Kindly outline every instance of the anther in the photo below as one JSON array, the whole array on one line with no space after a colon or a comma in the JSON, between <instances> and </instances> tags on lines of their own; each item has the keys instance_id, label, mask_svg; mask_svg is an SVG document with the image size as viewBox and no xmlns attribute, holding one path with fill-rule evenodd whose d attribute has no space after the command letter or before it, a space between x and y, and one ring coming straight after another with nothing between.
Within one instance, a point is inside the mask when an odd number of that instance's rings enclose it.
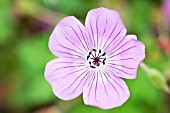
<instances>
[{"instance_id":1,"label":"anther","mask_svg":"<svg viewBox=\"0 0 170 113\"><path fill-rule=\"evenodd\" d=\"M88 60L90 56L88 54L87 59Z\"/></svg>"},{"instance_id":2,"label":"anther","mask_svg":"<svg viewBox=\"0 0 170 113\"><path fill-rule=\"evenodd\" d=\"M91 50L96 52L96 49L93 49Z\"/></svg>"},{"instance_id":3,"label":"anther","mask_svg":"<svg viewBox=\"0 0 170 113\"><path fill-rule=\"evenodd\" d=\"M104 66L105 64L105 62L106 58L105 57L103 61L102 62Z\"/></svg>"},{"instance_id":4,"label":"anther","mask_svg":"<svg viewBox=\"0 0 170 113\"><path fill-rule=\"evenodd\" d=\"M89 67L93 68L95 68L97 67L91 66Z\"/></svg>"},{"instance_id":5,"label":"anther","mask_svg":"<svg viewBox=\"0 0 170 113\"><path fill-rule=\"evenodd\" d=\"M101 50L99 50L99 53L101 53Z\"/></svg>"},{"instance_id":6,"label":"anther","mask_svg":"<svg viewBox=\"0 0 170 113\"><path fill-rule=\"evenodd\" d=\"M106 52L105 52L100 56L105 56L106 54Z\"/></svg>"}]
</instances>

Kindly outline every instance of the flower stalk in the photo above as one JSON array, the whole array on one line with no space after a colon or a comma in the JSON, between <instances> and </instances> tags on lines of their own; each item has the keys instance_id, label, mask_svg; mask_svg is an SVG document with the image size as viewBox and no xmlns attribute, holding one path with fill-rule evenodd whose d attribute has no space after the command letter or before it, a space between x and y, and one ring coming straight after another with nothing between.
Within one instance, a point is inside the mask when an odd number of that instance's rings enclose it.
<instances>
[{"instance_id":1,"label":"flower stalk","mask_svg":"<svg viewBox=\"0 0 170 113\"><path fill-rule=\"evenodd\" d=\"M149 73L150 69L151 70L143 61L140 65L141 68L147 73Z\"/></svg>"}]
</instances>

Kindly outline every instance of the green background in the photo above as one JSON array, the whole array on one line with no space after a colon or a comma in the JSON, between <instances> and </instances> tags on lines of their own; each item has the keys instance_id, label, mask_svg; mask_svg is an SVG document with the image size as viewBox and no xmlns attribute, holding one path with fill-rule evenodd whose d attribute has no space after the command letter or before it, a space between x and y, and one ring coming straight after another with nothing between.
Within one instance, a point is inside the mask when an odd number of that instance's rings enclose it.
<instances>
[{"instance_id":1,"label":"green background","mask_svg":"<svg viewBox=\"0 0 170 113\"><path fill-rule=\"evenodd\" d=\"M145 72L140 67L136 80L125 80L129 87L131 95L128 101L120 107L108 110L104 110L91 106L87 106L83 103L82 96L70 101L63 101L54 96L51 87L44 78L44 69L47 62L57 57L48 50L48 43L49 37L55 26L59 20L66 16L71 15L76 16L83 24L87 13L91 9L96 8L101 6L115 10L119 12L125 25L128 30L128 34L136 34L139 40L145 44L146 48L146 58L144 62L151 67L156 68L164 74L165 78L169 81L170 59L170 41L169 34L170 28L162 12L161 8L163 1L159 0L0 0L0 113L170 113L170 95L155 88L149 81Z\"/></svg>"}]
</instances>

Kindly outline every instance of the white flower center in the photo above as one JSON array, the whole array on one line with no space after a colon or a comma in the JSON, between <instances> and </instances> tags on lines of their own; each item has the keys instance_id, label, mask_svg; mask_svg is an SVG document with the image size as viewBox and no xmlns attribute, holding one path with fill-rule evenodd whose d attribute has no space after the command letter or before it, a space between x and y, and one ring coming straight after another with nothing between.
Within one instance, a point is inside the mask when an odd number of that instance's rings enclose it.
<instances>
[{"instance_id":1,"label":"white flower center","mask_svg":"<svg viewBox=\"0 0 170 113\"><path fill-rule=\"evenodd\" d=\"M104 66L105 65L106 57L106 52L103 52L100 50L97 51L96 49L92 49L92 51L90 51L87 57L87 61L88 61L90 67L94 69L96 68L100 68Z\"/></svg>"}]
</instances>

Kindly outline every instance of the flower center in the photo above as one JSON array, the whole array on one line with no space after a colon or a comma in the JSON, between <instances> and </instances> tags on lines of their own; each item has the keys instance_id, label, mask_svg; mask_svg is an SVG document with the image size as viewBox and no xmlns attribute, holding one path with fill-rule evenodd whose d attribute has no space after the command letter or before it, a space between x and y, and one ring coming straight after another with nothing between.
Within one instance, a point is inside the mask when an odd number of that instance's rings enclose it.
<instances>
[{"instance_id":1,"label":"flower center","mask_svg":"<svg viewBox=\"0 0 170 113\"><path fill-rule=\"evenodd\" d=\"M106 58L105 54L106 56L106 52L101 53L103 52L101 50L97 51L96 49L92 49L92 51L90 51L87 57L87 59L91 68L95 68L101 65L101 64L105 65Z\"/></svg>"}]
</instances>

